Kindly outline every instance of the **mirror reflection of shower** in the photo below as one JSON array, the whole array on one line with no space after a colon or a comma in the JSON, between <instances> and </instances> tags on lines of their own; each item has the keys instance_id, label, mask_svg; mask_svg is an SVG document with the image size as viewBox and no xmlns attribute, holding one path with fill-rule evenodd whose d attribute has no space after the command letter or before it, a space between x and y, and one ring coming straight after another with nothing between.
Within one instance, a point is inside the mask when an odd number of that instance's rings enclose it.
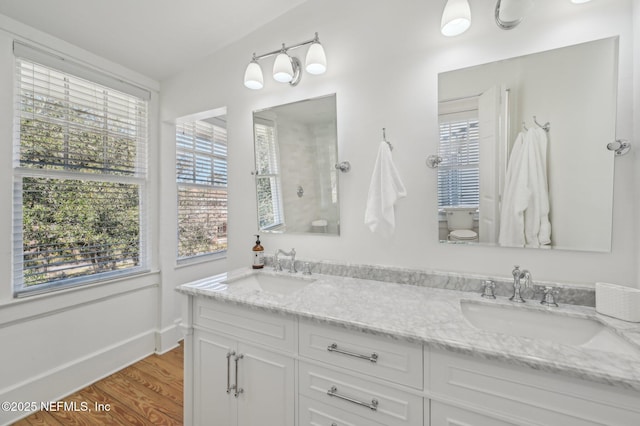
<instances>
[{"instance_id":1,"label":"mirror reflection of shower","mask_svg":"<svg viewBox=\"0 0 640 426\"><path fill-rule=\"evenodd\" d=\"M337 162L336 95L330 95L264 109L253 113L257 206L258 225L261 232L290 233L339 234L338 176L340 172L335 166Z\"/></svg>"}]
</instances>

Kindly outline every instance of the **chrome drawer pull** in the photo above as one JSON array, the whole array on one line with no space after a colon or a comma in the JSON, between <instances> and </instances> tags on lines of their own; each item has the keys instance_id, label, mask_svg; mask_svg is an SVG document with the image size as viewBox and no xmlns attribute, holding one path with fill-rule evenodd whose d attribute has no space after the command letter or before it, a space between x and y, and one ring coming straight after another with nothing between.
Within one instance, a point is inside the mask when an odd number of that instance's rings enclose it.
<instances>
[{"instance_id":1,"label":"chrome drawer pull","mask_svg":"<svg viewBox=\"0 0 640 426\"><path fill-rule=\"evenodd\" d=\"M374 399L371 400L371 403L363 402L337 393L337 387L333 386L327 391L327 395L332 397L336 397L355 404L369 408L373 411L377 411L378 404L378 400Z\"/></svg>"},{"instance_id":2,"label":"chrome drawer pull","mask_svg":"<svg viewBox=\"0 0 640 426\"><path fill-rule=\"evenodd\" d=\"M231 386L230 381L230 358L235 355L235 351L231 351L226 354L227 362L227 383L226 392L228 395L231 391L231 390L235 388L235 386Z\"/></svg>"},{"instance_id":3,"label":"chrome drawer pull","mask_svg":"<svg viewBox=\"0 0 640 426\"><path fill-rule=\"evenodd\" d=\"M374 352L370 355L364 355L351 352L339 349L337 343L333 343L327 347L327 351L334 352L354 357L368 360L373 363L376 363L378 359L378 354Z\"/></svg>"}]
</instances>

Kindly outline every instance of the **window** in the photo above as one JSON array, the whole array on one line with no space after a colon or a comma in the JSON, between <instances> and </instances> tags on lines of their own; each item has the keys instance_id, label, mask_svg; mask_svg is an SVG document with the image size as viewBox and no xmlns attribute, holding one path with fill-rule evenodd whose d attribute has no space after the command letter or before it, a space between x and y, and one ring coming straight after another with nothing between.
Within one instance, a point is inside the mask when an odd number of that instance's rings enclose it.
<instances>
[{"instance_id":1,"label":"window","mask_svg":"<svg viewBox=\"0 0 640 426\"><path fill-rule=\"evenodd\" d=\"M276 138L276 130L273 122L265 120L257 119L254 124L255 140L255 149L257 173L256 177L257 193L260 197L257 201L258 207L258 211L259 229L272 229L284 225L284 220L282 202L280 176Z\"/></svg>"},{"instance_id":2,"label":"window","mask_svg":"<svg viewBox=\"0 0 640 426\"><path fill-rule=\"evenodd\" d=\"M138 272L146 268L145 223L147 119L147 99L134 96L22 57L16 57L16 79L14 181L14 286L16 295L91 282L124 273Z\"/></svg>"},{"instance_id":3,"label":"window","mask_svg":"<svg viewBox=\"0 0 640 426\"><path fill-rule=\"evenodd\" d=\"M218 117L205 121L193 121L178 124L176 128L176 168L178 199L178 259L181 260L207 254L224 252L227 248L227 139L226 124L223 117Z\"/></svg>"},{"instance_id":4,"label":"window","mask_svg":"<svg viewBox=\"0 0 640 426\"><path fill-rule=\"evenodd\" d=\"M442 160L438 167L438 208L462 206L479 207L479 128L477 104L476 99L475 106L469 109L467 105L456 105L444 107L439 108L448 112L440 115L440 140L439 155Z\"/></svg>"}]
</instances>

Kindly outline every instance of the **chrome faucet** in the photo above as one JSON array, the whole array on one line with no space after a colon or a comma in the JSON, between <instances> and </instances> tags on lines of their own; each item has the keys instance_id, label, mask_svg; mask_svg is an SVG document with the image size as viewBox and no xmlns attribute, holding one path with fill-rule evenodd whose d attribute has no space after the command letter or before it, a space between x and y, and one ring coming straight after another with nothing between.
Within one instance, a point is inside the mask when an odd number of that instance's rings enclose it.
<instances>
[{"instance_id":1,"label":"chrome faucet","mask_svg":"<svg viewBox=\"0 0 640 426\"><path fill-rule=\"evenodd\" d=\"M521 303L525 303L525 301L521 295L521 289L523 284L526 288L530 285L531 279L531 273L527 270L520 270L518 265L515 265L512 273L514 280L513 287L514 285L514 294L508 299L514 302ZM524 278L524 284L520 281Z\"/></svg>"},{"instance_id":2,"label":"chrome faucet","mask_svg":"<svg viewBox=\"0 0 640 426\"><path fill-rule=\"evenodd\" d=\"M290 266L289 271L291 273L296 273L295 264L296 251L293 247L290 252L286 252L282 249L278 249L275 253L274 258L274 269L277 271L282 271L282 267L280 263L279 256L281 254L285 256L290 256L291 258Z\"/></svg>"}]
</instances>

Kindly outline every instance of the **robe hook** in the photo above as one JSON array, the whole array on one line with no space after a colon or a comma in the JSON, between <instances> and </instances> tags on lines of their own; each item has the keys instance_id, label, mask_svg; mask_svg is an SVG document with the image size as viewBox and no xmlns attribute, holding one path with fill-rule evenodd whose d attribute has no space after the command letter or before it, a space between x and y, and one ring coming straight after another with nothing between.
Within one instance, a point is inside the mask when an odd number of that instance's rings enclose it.
<instances>
[{"instance_id":1,"label":"robe hook","mask_svg":"<svg viewBox=\"0 0 640 426\"><path fill-rule=\"evenodd\" d=\"M387 143L391 151L392 149L393 151L393 145L387 140L386 135L386 128L382 128L383 137L383 141Z\"/></svg>"}]
</instances>

